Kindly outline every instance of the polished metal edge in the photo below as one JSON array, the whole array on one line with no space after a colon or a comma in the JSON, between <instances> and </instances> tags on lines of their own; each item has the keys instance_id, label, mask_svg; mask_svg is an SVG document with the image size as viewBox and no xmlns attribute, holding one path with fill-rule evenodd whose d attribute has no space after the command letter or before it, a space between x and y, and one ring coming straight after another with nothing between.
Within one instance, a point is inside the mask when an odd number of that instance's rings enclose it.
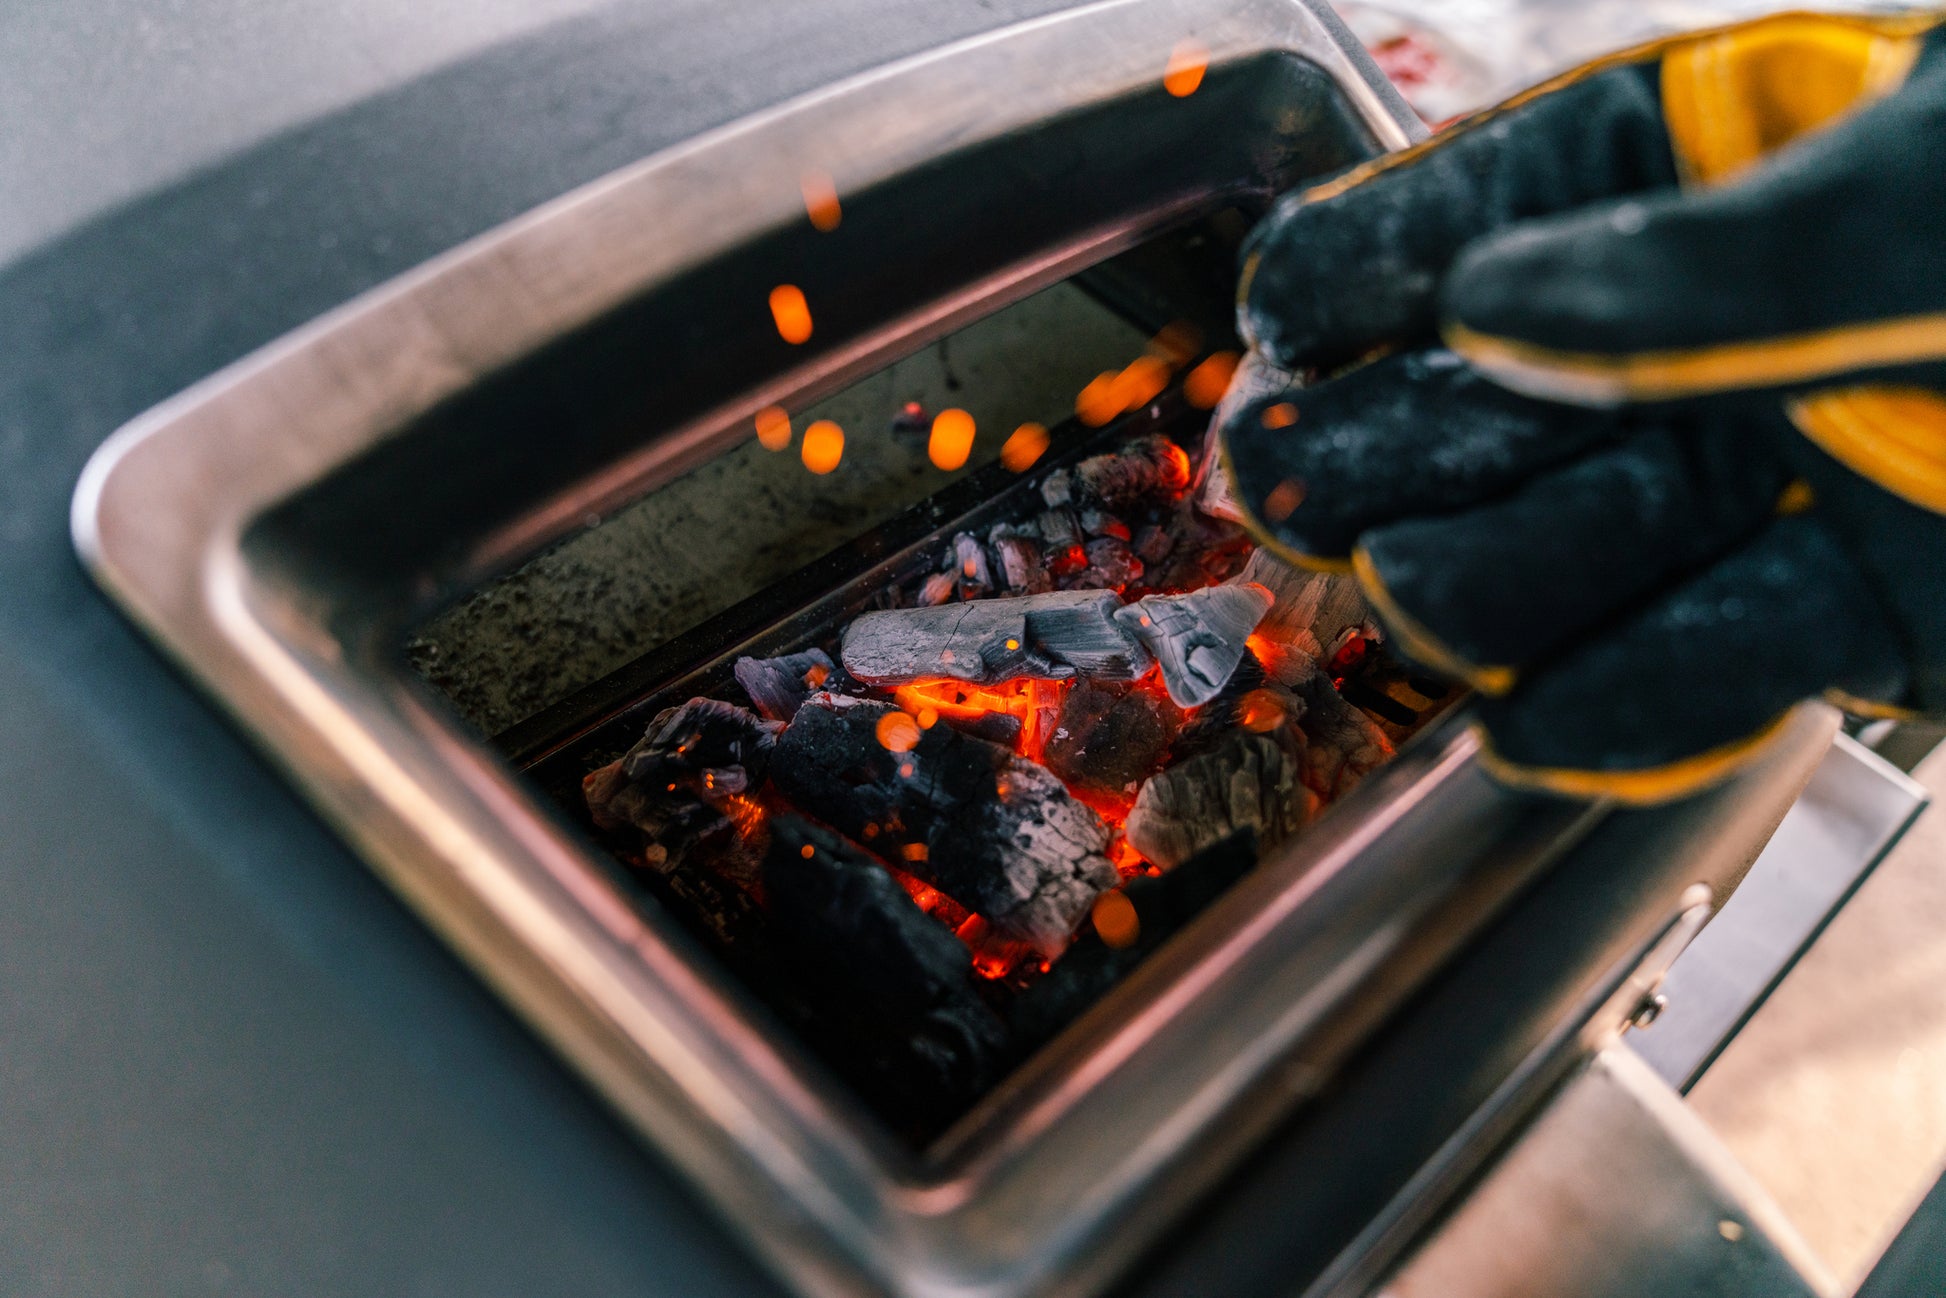
<instances>
[{"instance_id":1,"label":"polished metal edge","mask_svg":"<svg viewBox=\"0 0 1946 1298\"><path fill-rule=\"evenodd\" d=\"M1179 39L1200 40L1214 61L1285 50L1325 69L1383 147L1406 144L1416 129L1323 7L1289 0L1111 0L973 39L866 74L721 129L593 183L374 290L186 391L118 431L87 466L73 502L75 544L101 583L242 725L371 863L635 1124L716 1200L779 1272L809 1293L1007 1294L1101 1279L1100 1260L1134 1246L1122 1222L1157 1223L1199 1178L1168 1175L1219 1126L1228 1108L1412 934L1409 920L1458 879L1431 877L1413 860L1350 871L1411 819L1481 780L1463 734L1384 773L1328 833L1261 871L1244 892L1176 944L1176 967L1144 971L1100 1041L1072 1058L943 1175L917 1168L725 999L659 926L620 898L507 770L401 680L362 668L293 595L251 568L241 538L262 515L394 435L417 414L535 348L722 251L798 217L796 192L773 181L824 162L844 187L870 185L946 152L1154 82ZM997 280L675 434L589 490L616 498L693 461L756 407L827 385L934 331L1058 278L1115 243L1116 231ZM551 522L533 518L503 539L509 555L547 539ZM1129 1105L1146 1103L1139 1142L1103 1137L1129 1128ZM1414 885L1422 906L1397 908ZM1336 887L1336 910L1315 898Z\"/></svg>"}]
</instances>

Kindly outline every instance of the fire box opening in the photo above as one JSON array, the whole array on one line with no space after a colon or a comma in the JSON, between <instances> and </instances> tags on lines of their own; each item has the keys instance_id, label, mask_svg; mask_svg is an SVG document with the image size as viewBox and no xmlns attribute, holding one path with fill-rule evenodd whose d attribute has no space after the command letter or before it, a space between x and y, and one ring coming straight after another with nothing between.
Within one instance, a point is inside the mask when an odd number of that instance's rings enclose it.
<instances>
[{"instance_id":1,"label":"fire box opening","mask_svg":"<svg viewBox=\"0 0 1946 1298\"><path fill-rule=\"evenodd\" d=\"M915 1149L939 1137L1246 873L1299 834L1453 700L1451 689L1396 666L1352 580L1295 570L1254 544L1228 505L1204 435L1238 347L1226 323L1233 252L1252 214L1230 207L1017 302L812 405L760 411L742 441L419 626L408 650L421 675L499 746L611 860L625 887L667 909L789 1033Z\"/></svg>"}]
</instances>

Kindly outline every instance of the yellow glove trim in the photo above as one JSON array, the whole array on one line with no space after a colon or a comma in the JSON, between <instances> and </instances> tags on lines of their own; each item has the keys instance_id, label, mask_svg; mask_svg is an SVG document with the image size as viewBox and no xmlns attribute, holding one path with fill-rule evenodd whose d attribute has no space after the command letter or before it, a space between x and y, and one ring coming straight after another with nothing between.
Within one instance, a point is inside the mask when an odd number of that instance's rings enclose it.
<instances>
[{"instance_id":1,"label":"yellow glove trim","mask_svg":"<svg viewBox=\"0 0 1946 1298\"><path fill-rule=\"evenodd\" d=\"M1728 180L1783 146L1900 87L1919 55L1923 33L1940 20L1934 15L1905 15L1889 20L1786 13L1671 47L1660 68L1663 111L1675 156L1689 181L1707 184Z\"/></svg>"},{"instance_id":2,"label":"yellow glove trim","mask_svg":"<svg viewBox=\"0 0 1946 1298\"><path fill-rule=\"evenodd\" d=\"M1307 571L1335 575L1351 575L1353 563L1348 558L1312 555L1295 549L1275 535L1260 519L1240 490L1233 490L1232 497L1242 516L1239 521L1252 540L1291 566ZM1221 471L1226 475L1232 488L1236 488L1237 480L1228 446L1227 431L1218 435L1217 450Z\"/></svg>"},{"instance_id":3,"label":"yellow glove trim","mask_svg":"<svg viewBox=\"0 0 1946 1298\"><path fill-rule=\"evenodd\" d=\"M1458 654L1398 604L1363 545L1354 548L1351 567L1368 602L1405 655L1440 673L1461 680L1485 695L1500 696L1512 690L1518 676L1514 667L1476 664Z\"/></svg>"},{"instance_id":4,"label":"yellow glove trim","mask_svg":"<svg viewBox=\"0 0 1946 1298\"><path fill-rule=\"evenodd\" d=\"M1863 718L1878 720L1908 721L1920 718L1923 714L1912 708L1879 700L1866 698L1835 687L1825 689L1822 697L1834 706L1850 714Z\"/></svg>"},{"instance_id":5,"label":"yellow glove trim","mask_svg":"<svg viewBox=\"0 0 1946 1298\"><path fill-rule=\"evenodd\" d=\"M1489 775L1505 785L1586 800L1610 800L1633 806L1653 805L1684 797L1723 781L1755 757L1779 734L1790 716L1787 710L1750 737L1662 766L1619 771L1537 767L1511 762L1495 751L1485 728L1476 726L1481 739L1480 762Z\"/></svg>"},{"instance_id":6,"label":"yellow glove trim","mask_svg":"<svg viewBox=\"0 0 1946 1298\"><path fill-rule=\"evenodd\" d=\"M1786 412L1798 430L1838 462L1910 503L1936 513L1946 513L1946 395L1922 387L1863 386L1819 392L1787 402Z\"/></svg>"},{"instance_id":7,"label":"yellow glove trim","mask_svg":"<svg viewBox=\"0 0 1946 1298\"><path fill-rule=\"evenodd\" d=\"M1794 335L1678 350L1610 354L1559 351L1527 342L1479 333L1458 322L1448 322L1442 330L1446 345L1507 388L1537 398L1600 407L1709 394L1722 391L1777 386L1835 376L1858 370L1946 359L1946 312L1875 321Z\"/></svg>"}]
</instances>

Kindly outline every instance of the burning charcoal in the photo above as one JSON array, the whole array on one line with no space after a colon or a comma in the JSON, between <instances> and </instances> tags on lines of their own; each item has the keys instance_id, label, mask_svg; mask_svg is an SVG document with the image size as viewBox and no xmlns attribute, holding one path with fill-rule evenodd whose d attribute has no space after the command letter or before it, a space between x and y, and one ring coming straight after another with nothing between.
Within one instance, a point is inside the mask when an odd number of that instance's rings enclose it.
<instances>
[{"instance_id":1,"label":"burning charcoal","mask_svg":"<svg viewBox=\"0 0 1946 1298\"><path fill-rule=\"evenodd\" d=\"M1391 742L1373 720L1343 699L1324 672L1315 670L1292 685L1293 691L1306 705L1300 724L1307 741L1303 751L1301 775L1305 785L1329 802L1343 796L1368 772L1380 765L1394 752Z\"/></svg>"},{"instance_id":2,"label":"burning charcoal","mask_svg":"<svg viewBox=\"0 0 1946 1298\"><path fill-rule=\"evenodd\" d=\"M1051 579L1041 561L1040 549L1033 540L1017 535L999 535L998 529L990 543L1006 585L1010 591L1033 594L1046 592L1052 588Z\"/></svg>"},{"instance_id":3,"label":"burning charcoal","mask_svg":"<svg viewBox=\"0 0 1946 1298\"><path fill-rule=\"evenodd\" d=\"M1105 511L1098 509L1084 509L1079 513L1078 520L1083 532L1089 537L1112 537L1125 542L1132 540L1132 534L1127 524Z\"/></svg>"},{"instance_id":4,"label":"burning charcoal","mask_svg":"<svg viewBox=\"0 0 1946 1298\"><path fill-rule=\"evenodd\" d=\"M1171 765L1218 748L1243 725L1241 715L1245 702L1267 687L1269 679L1254 654L1245 654L1222 689L1204 704L1195 709L1177 735L1171 747L1167 763ZM1284 714L1279 721L1300 719L1304 708L1303 701L1285 693L1280 693Z\"/></svg>"},{"instance_id":5,"label":"burning charcoal","mask_svg":"<svg viewBox=\"0 0 1946 1298\"><path fill-rule=\"evenodd\" d=\"M1144 572L1144 565L1123 540L1110 536L1089 541L1085 547L1089 568L1082 576L1088 579L1086 584L1089 588L1120 589L1141 578ZM1078 580L1074 585L1078 588L1082 583Z\"/></svg>"},{"instance_id":6,"label":"burning charcoal","mask_svg":"<svg viewBox=\"0 0 1946 1298\"><path fill-rule=\"evenodd\" d=\"M929 575L922 585L918 594L917 605L923 607L934 607L946 604L951 601L958 588L957 572L942 572Z\"/></svg>"},{"instance_id":7,"label":"burning charcoal","mask_svg":"<svg viewBox=\"0 0 1946 1298\"><path fill-rule=\"evenodd\" d=\"M770 721L788 722L811 692L825 687L836 665L821 649L811 649L803 652L765 659L739 657L734 666L735 678L752 700L758 714Z\"/></svg>"},{"instance_id":8,"label":"burning charcoal","mask_svg":"<svg viewBox=\"0 0 1946 1298\"><path fill-rule=\"evenodd\" d=\"M1171 498L1189 485L1192 469L1187 455L1176 444L1158 433L1136 438L1115 451L1087 458L1074 467L1069 495L1081 505L1099 505L1115 513L1127 513Z\"/></svg>"},{"instance_id":9,"label":"burning charcoal","mask_svg":"<svg viewBox=\"0 0 1946 1298\"><path fill-rule=\"evenodd\" d=\"M1109 832L1096 814L1077 801L1048 770L1001 747L936 724L910 743L888 748L879 735L880 722L897 711L890 704L820 695L808 700L783 736L773 769L773 785L789 801L854 839L864 839L869 825L878 846L898 842L901 867L985 918L999 934L1030 943L1048 958L1059 953L1098 893L1116 885L1117 873L1104 854Z\"/></svg>"},{"instance_id":10,"label":"burning charcoal","mask_svg":"<svg viewBox=\"0 0 1946 1298\"><path fill-rule=\"evenodd\" d=\"M1038 528L1044 543L1043 549L1047 570L1052 577L1065 577L1084 571L1088 562L1079 525L1071 510L1056 507L1041 515L1038 521Z\"/></svg>"},{"instance_id":11,"label":"burning charcoal","mask_svg":"<svg viewBox=\"0 0 1946 1298\"><path fill-rule=\"evenodd\" d=\"M1202 850L1244 829L1252 830L1263 847L1272 847L1300 827L1308 815L1308 804L1294 764L1275 740L1265 735L1237 733L1218 750L1182 761L1145 782L1127 819L1124 832L1130 845L1152 862L1166 870L1184 862Z\"/></svg>"},{"instance_id":12,"label":"burning charcoal","mask_svg":"<svg viewBox=\"0 0 1946 1298\"><path fill-rule=\"evenodd\" d=\"M1134 539L1132 547L1137 555L1147 565L1159 564L1169 556L1174 546L1174 539L1167 529L1159 525L1151 524L1144 527Z\"/></svg>"},{"instance_id":13,"label":"burning charcoal","mask_svg":"<svg viewBox=\"0 0 1946 1298\"><path fill-rule=\"evenodd\" d=\"M1138 877L1121 890L1136 916L1132 942L1111 947L1092 924L1085 924L1073 945L1008 1011L1008 1022L1020 1050L1038 1048L1100 999L1137 964L1177 932L1256 865L1258 852L1254 836L1247 830L1209 848L1158 877Z\"/></svg>"},{"instance_id":14,"label":"burning charcoal","mask_svg":"<svg viewBox=\"0 0 1946 1298\"><path fill-rule=\"evenodd\" d=\"M1328 662L1331 652L1343 644L1348 629L1361 627L1372 618L1357 582L1347 575L1302 572L1263 548L1256 549L1232 583L1256 582L1273 593L1273 605L1256 630L1268 641L1301 649L1316 662Z\"/></svg>"},{"instance_id":15,"label":"burning charcoal","mask_svg":"<svg viewBox=\"0 0 1946 1298\"><path fill-rule=\"evenodd\" d=\"M827 1013L892 1056L889 1082L916 1082L963 1102L991 1083L1006 1047L1006 1030L972 986L970 952L947 929L925 914L898 881L875 861L835 835L795 817L779 817L763 867L767 915L800 993L827 1003Z\"/></svg>"},{"instance_id":16,"label":"burning charcoal","mask_svg":"<svg viewBox=\"0 0 1946 1298\"><path fill-rule=\"evenodd\" d=\"M742 793L762 781L782 727L778 722L762 720L747 710L714 699L697 698L657 714L643 738L621 758L621 773L633 783L670 783L689 784L705 795Z\"/></svg>"},{"instance_id":17,"label":"burning charcoal","mask_svg":"<svg viewBox=\"0 0 1946 1298\"><path fill-rule=\"evenodd\" d=\"M1223 687L1246 652L1246 639L1272 603L1270 591L1256 585L1231 585L1202 588L1183 595L1147 597L1118 611L1115 618L1141 639L1161 667L1164 682L1172 699L1181 706L1192 707L1208 701Z\"/></svg>"},{"instance_id":18,"label":"burning charcoal","mask_svg":"<svg viewBox=\"0 0 1946 1298\"><path fill-rule=\"evenodd\" d=\"M969 533L962 532L953 537L962 598L971 599L993 589L995 584L986 551L978 539Z\"/></svg>"},{"instance_id":19,"label":"burning charcoal","mask_svg":"<svg viewBox=\"0 0 1946 1298\"><path fill-rule=\"evenodd\" d=\"M1120 796L1134 791L1135 786L1155 772L1181 718L1176 710L1147 690L1111 687L1086 681L1068 693L1042 761L1071 786Z\"/></svg>"},{"instance_id":20,"label":"burning charcoal","mask_svg":"<svg viewBox=\"0 0 1946 1298\"><path fill-rule=\"evenodd\" d=\"M1120 602L1112 593L1083 591L986 600L950 606L867 613L854 620L844 633L840 658L850 675L875 686L938 676L985 684L1020 677L1063 680L1077 673L1105 679L1132 679L1148 669L1150 657L1136 637L1116 620Z\"/></svg>"}]
</instances>

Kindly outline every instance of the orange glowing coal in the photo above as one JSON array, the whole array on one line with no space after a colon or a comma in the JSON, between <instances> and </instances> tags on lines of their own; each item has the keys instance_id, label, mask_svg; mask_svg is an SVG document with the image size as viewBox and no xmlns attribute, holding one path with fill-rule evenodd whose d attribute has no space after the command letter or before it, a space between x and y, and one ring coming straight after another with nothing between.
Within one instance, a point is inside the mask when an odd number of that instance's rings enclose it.
<instances>
[{"instance_id":1,"label":"orange glowing coal","mask_svg":"<svg viewBox=\"0 0 1946 1298\"><path fill-rule=\"evenodd\" d=\"M1015 751L1038 761L1067 689L1066 683L1020 677L988 686L947 678L925 678L897 687L893 695L903 714L921 718L929 711L935 720L971 722L990 714L1013 716L1021 722L1021 732Z\"/></svg>"},{"instance_id":2,"label":"orange glowing coal","mask_svg":"<svg viewBox=\"0 0 1946 1298\"><path fill-rule=\"evenodd\" d=\"M1281 699L1272 690L1260 688L1247 692L1239 702L1238 721L1246 729L1259 734L1276 729L1285 720L1286 708Z\"/></svg>"},{"instance_id":3,"label":"orange glowing coal","mask_svg":"<svg viewBox=\"0 0 1946 1298\"><path fill-rule=\"evenodd\" d=\"M1203 81L1208 66L1209 49L1195 39L1186 39L1174 45L1166 65L1163 80L1165 90L1174 97L1183 98L1193 94Z\"/></svg>"},{"instance_id":4,"label":"orange glowing coal","mask_svg":"<svg viewBox=\"0 0 1946 1298\"><path fill-rule=\"evenodd\" d=\"M929 457L934 466L944 471L954 471L963 467L969 458L975 436L975 421L967 411L957 408L948 408L940 412L933 421L928 448Z\"/></svg>"},{"instance_id":5,"label":"orange glowing coal","mask_svg":"<svg viewBox=\"0 0 1946 1298\"><path fill-rule=\"evenodd\" d=\"M829 474L838 467L842 459L845 435L839 425L829 420L817 420L805 429L800 454L805 467L815 474L822 475Z\"/></svg>"},{"instance_id":6,"label":"orange glowing coal","mask_svg":"<svg viewBox=\"0 0 1946 1298\"><path fill-rule=\"evenodd\" d=\"M1003 445L999 455L1001 463L1011 472L1022 473L1033 466L1045 453L1050 443L1048 430L1040 423L1028 422L1018 426Z\"/></svg>"},{"instance_id":7,"label":"orange glowing coal","mask_svg":"<svg viewBox=\"0 0 1946 1298\"><path fill-rule=\"evenodd\" d=\"M903 710L885 714L876 724L876 737L881 746L892 752L901 753L908 752L918 745L921 734L921 726L914 716Z\"/></svg>"},{"instance_id":8,"label":"orange glowing coal","mask_svg":"<svg viewBox=\"0 0 1946 1298\"><path fill-rule=\"evenodd\" d=\"M789 447L792 435L789 414L782 407L771 406L759 411L755 417L755 427L758 440L765 449L775 452L782 451Z\"/></svg>"},{"instance_id":9,"label":"orange glowing coal","mask_svg":"<svg viewBox=\"0 0 1946 1298\"><path fill-rule=\"evenodd\" d=\"M842 212L834 182L827 173L807 169L800 177L800 187L807 215L813 227L822 232L831 232L840 224Z\"/></svg>"},{"instance_id":10,"label":"orange glowing coal","mask_svg":"<svg viewBox=\"0 0 1946 1298\"><path fill-rule=\"evenodd\" d=\"M788 344L802 344L810 339L813 330L811 314L804 293L798 286L786 283L778 285L770 291L768 302L778 333Z\"/></svg>"},{"instance_id":11,"label":"orange glowing coal","mask_svg":"<svg viewBox=\"0 0 1946 1298\"><path fill-rule=\"evenodd\" d=\"M1212 354L1191 370L1184 380L1184 395L1191 405L1200 409L1212 409L1219 403L1230 385L1239 359L1236 353L1224 351Z\"/></svg>"}]
</instances>

